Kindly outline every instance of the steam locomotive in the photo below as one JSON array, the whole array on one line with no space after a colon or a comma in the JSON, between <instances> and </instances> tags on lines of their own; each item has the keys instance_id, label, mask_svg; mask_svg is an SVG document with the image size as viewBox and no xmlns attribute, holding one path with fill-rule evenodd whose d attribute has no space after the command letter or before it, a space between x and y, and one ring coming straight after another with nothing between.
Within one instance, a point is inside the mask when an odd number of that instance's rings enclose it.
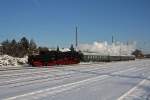
<instances>
[{"instance_id":1,"label":"steam locomotive","mask_svg":"<svg viewBox=\"0 0 150 100\"><path fill-rule=\"evenodd\" d=\"M77 64L80 63L80 62L83 57L82 53L75 51L69 51L65 52L57 51L48 51L44 52L41 52L37 55L32 55L28 56L28 63L33 66L40 66L38 67L46 66L61 65Z\"/></svg>"}]
</instances>

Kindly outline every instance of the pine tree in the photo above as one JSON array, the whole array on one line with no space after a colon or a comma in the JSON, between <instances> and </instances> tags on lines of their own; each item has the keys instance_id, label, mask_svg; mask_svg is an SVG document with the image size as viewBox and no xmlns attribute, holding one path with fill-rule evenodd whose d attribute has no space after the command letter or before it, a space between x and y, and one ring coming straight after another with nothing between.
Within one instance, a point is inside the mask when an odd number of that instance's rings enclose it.
<instances>
[{"instance_id":1,"label":"pine tree","mask_svg":"<svg viewBox=\"0 0 150 100\"><path fill-rule=\"evenodd\" d=\"M19 43L19 50L22 50L20 52L20 56L23 56L28 54L29 50L29 42L27 38L25 37L21 38L21 39Z\"/></svg>"},{"instance_id":2,"label":"pine tree","mask_svg":"<svg viewBox=\"0 0 150 100\"><path fill-rule=\"evenodd\" d=\"M11 51L10 55L15 57L17 52L16 50L17 44L16 40L14 39L13 39L10 44L11 45L10 50Z\"/></svg>"},{"instance_id":3,"label":"pine tree","mask_svg":"<svg viewBox=\"0 0 150 100\"><path fill-rule=\"evenodd\" d=\"M26 37L22 37L24 38L21 38L20 43L21 46L27 50L29 47L29 42L27 38Z\"/></svg>"}]
</instances>

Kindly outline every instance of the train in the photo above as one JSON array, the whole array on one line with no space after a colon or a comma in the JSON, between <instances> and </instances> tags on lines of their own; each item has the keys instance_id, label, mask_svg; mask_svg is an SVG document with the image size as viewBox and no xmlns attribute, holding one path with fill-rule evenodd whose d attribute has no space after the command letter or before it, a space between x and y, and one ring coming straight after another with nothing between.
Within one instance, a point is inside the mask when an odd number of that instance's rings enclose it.
<instances>
[{"instance_id":1,"label":"train","mask_svg":"<svg viewBox=\"0 0 150 100\"><path fill-rule=\"evenodd\" d=\"M94 62L106 62L119 61L124 61L135 60L135 56L131 55L121 56L117 56L105 55L91 54L86 54L88 53L84 54L83 58L83 62L91 62L89 61Z\"/></svg>"},{"instance_id":2,"label":"train","mask_svg":"<svg viewBox=\"0 0 150 100\"><path fill-rule=\"evenodd\" d=\"M46 66L63 65L77 64L81 62L91 62L89 61L96 62L105 62L118 61L122 61L135 60L135 56L110 56L94 54L87 54L86 52L86 54L79 51L80 52L76 51L68 51L64 52L58 51L49 51L45 52L40 52L39 54L35 55L29 55L28 58L28 64L32 65L33 66L37 66L39 67Z\"/></svg>"},{"instance_id":3,"label":"train","mask_svg":"<svg viewBox=\"0 0 150 100\"><path fill-rule=\"evenodd\" d=\"M58 51L47 51L45 52L40 52L39 54L35 55L29 55L28 58L28 64L32 65L33 66L39 66L39 67L43 66L47 66L62 65L76 64L80 63L81 59L83 58L82 55L83 57L82 53L75 51L68 51L64 52Z\"/></svg>"}]
</instances>

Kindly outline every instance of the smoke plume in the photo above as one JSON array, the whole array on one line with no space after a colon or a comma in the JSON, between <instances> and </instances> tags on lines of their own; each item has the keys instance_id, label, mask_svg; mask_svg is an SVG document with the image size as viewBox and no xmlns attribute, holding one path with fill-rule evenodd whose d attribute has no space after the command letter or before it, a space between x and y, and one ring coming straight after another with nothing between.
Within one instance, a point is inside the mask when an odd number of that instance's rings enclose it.
<instances>
[{"instance_id":1,"label":"smoke plume","mask_svg":"<svg viewBox=\"0 0 150 100\"><path fill-rule=\"evenodd\" d=\"M82 51L83 52L88 52L97 53L101 55L106 55L117 56L121 55L123 56L127 55L131 55L132 53L136 48L136 44L135 42L133 43L126 43L126 44L118 42L116 43L108 44L108 42L104 41L106 42L95 42L92 44L80 44L78 47L78 49Z\"/></svg>"}]
</instances>

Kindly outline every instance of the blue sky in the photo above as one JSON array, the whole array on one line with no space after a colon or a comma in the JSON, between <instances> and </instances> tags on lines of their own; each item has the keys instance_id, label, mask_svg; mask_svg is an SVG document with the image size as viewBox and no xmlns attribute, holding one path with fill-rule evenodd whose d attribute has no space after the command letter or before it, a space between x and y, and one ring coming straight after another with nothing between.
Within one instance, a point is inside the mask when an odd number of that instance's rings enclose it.
<instances>
[{"instance_id":1,"label":"blue sky","mask_svg":"<svg viewBox=\"0 0 150 100\"><path fill-rule=\"evenodd\" d=\"M128 41L137 41L139 47L148 50L150 46L150 6L150 0L0 0L0 41L7 39L20 39L23 35L29 38L33 38L38 44L51 47L58 45L62 47L66 47L73 43L74 43L74 39L75 27L77 24L79 33L79 39L80 43L91 43L95 41L111 41L111 37L113 34L117 41L127 42Z\"/></svg>"}]
</instances>

